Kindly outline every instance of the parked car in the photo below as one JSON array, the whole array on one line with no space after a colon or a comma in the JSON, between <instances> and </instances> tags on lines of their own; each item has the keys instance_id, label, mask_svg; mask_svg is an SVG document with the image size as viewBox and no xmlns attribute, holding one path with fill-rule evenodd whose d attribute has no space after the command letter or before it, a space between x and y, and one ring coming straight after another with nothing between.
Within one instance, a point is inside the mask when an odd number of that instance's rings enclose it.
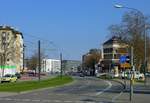
<instances>
[{"instance_id":1,"label":"parked car","mask_svg":"<svg viewBox=\"0 0 150 103\"><path fill-rule=\"evenodd\" d=\"M122 79L129 78L128 74L129 76L129 71L125 71L121 73L121 77Z\"/></svg>"},{"instance_id":2,"label":"parked car","mask_svg":"<svg viewBox=\"0 0 150 103\"><path fill-rule=\"evenodd\" d=\"M146 76L149 77L150 77L150 72L146 72Z\"/></svg>"},{"instance_id":3,"label":"parked car","mask_svg":"<svg viewBox=\"0 0 150 103\"><path fill-rule=\"evenodd\" d=\"M32 72L28 72L28 76L36 76L36 73Z\"/></svg>"},{"instance_id":4,"label":"parked car","mask_svg":"<svg viewBox=\"0 0 150 103\"><path fill-rule=\"evenodd\" d=\"M79 73L80 78L81 77L82 77L86 76L82 73Z\"/></svg>"},{"instance_id":5,"label":"parked car","mask_svg":"<svg viewBox=\"0 0 150 103\"><path fill-rule=\"evenodd\" d=\"M134 74L134 78L140 80L144 80L145 79L144 74L139 72L140 71L135 71Z\"/></svg>"},{"instance_id":6,"label":"parked car","mask_svg":"<svg viewBox=\"0 0 150 103\"><path fill-rule=\"evenodd\" d=\"M145 79L144 74L139 72L140 71L134 71L133 74L134 79L141 80L139 79L144 80ZM131 77L131 72L129 71L124 71L126 72L122 72L121 75L122 79L127 78L125 79L130 79Z\"/></svg>"},{"instance_id":7,"label":"parked car","mask_svg":"<svg viewBox=\"0 0 150 103\"><path fill-rule=\"evenodd\" d=\"M17 77L15 75L9 74L7 74L1 78L1 83L6 82L16 82L17 81Z\"/></svg>"},{"instance_id":8,"label":"parked car","mask_svg":"<svg viewBox=\"0 0 150 103\"><path fill-rule=\"evenodd\" d=\"M21 74L19 73L17 73L14 75L18 78L16 79L20 79L21 78Z\"/></svg>"}]
</instances>

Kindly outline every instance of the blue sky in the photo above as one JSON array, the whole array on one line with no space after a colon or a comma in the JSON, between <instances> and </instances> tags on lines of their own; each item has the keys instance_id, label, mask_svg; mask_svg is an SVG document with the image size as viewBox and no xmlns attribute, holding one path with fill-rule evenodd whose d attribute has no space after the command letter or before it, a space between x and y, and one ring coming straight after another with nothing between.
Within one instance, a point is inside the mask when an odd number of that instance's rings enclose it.
<instances>
[{"instance_id":1,"label":"blue sky","mask_svg":"<svg viewBox=\"0 0 150 103\"><path fill-rule=\"evenodd\" d=\"M121 18L124 12L129 11L124 9L117 9L112 6L117 3L122 4L129 7L135 8L141 11L146 15L150 15L149 3L150 5L150 0L0 0L0 10L1 8L0 17L0 24L3 25L3 24L13 26L23 33L25 41L26 46L26 55L28 55L35 50L37 50L37 42L40 38L42 43L42 48L46 48L45 51L48 56L52 58L57 58L60 56L58 55L61 51L64 55L64 59L70 59L81 60L81 56L85 53L92 48L100 48L103 42L108 39L108 33L109 35L108 27L112 24L117 24L121 22ZM51 45L47 40L54 42Z\"/></svg>"}]
</instances>

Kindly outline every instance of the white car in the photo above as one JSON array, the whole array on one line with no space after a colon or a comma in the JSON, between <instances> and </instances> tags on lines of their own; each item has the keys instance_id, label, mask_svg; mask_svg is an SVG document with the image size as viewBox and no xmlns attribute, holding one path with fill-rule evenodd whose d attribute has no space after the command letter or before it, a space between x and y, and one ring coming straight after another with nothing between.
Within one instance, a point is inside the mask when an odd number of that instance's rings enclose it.
<instances>
[{"instance_id":1,"label":"white car","mask_svg":"<svg viewBox=\"0 0 150 103\"><path fill-rule=\"evenodd\" d=\"M144 80L145 79L144 74L139 72L140 71L135 71L134 74L134 78L140 80Z\"/></svg>"},{"instance_id":2,"label":"white car","mask_svg":"<svg viewBox=\"0 0 150 103\"><path fill-rule=\"evenodd\" d=\"M133 71L133 78L139 80L144 80L145 78L144 79L144 74L139 72L140 71ZM131 71L126 71L121 73L121 76L124 80L124 78L131 79Z\"/></svg>"}]
</instances>

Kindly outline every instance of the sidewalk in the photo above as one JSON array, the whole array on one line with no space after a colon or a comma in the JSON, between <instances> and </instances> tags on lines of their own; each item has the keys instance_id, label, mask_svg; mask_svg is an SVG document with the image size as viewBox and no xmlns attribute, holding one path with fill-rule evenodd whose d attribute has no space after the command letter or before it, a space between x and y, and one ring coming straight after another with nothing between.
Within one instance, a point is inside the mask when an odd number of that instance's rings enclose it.
<instances>
[{"instance_id":1,"label":"sidewalk","mask_svg":"<svg viewBox=\"0 0 150 103\"><path fill-rule=\"evenodd\" d=\"M150 78L147 78L147 81L145 86L144 82L134 82L133 87L134 92L140 92L140 91L144 93L145 92L146 94L146 91L149 95L150 93ZM129 92L130 90L130 80L126 80L126 88L125 92ZM124 85L124 80L122 79L115 79L115 81L117 81Z\"/></svg>"},{"instance_id":2,"label":"sidewalk","mask_svg":"<svg viewBox=\"0 0 150 103\"><path fill-rule=\"evenodd\" d=\"M119 98L116 99L115 103L150 103L150 78L147 79L147 83L145 86L144 83L137 82L133 84L133 90L134 92L132 97L132 101L130 101L130 81L128 80L126 81L127 85L125 90L124 91L119 97ZM124 80L120 79L117 79L118 82L124 83Z\"/></svg>"},{"instance_id":3,"label":"sidewalk","mask_svg":"<svg viewBox=\"0 0 150 103\"><path fill-rule=\"evenodd\" d=\"M24 81L37 80L39 79L38 76L29 76L27 73L26 75L22 75L20 79L18 80L19 82ZM41 80L42 80L55 77L57 75L43 75L45 76L41 75Z\"/></svg>"}]
</instances>

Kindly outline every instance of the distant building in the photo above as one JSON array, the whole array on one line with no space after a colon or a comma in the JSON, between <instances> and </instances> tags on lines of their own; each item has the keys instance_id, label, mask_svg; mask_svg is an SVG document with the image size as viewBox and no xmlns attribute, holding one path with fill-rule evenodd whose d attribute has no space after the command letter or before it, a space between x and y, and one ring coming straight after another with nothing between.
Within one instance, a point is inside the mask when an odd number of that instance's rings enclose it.
<instances>
[{"instance_id":1,"label":"distant building","mask_svg":"<svg viewBox=\"0 0 150 103\"><path fill-rule=\"evenodd\" d=\"M0 76L7 74L13 74L17 72L20 72L22 70L23 66L23 36L21 32L17 30L12 27L8 26L0 26L0 67L1 65L0 72Z\"/></svg>"},{"instance_id":2,"label":"distant building","mask_svg":"<svg viewBox=\"0 0 150 103\"><path fill-rule=\"evenodd\" d=\"M112 68L113 66L117 66L119 69L121 65L120 64L119 60L121 56L129 56L129 54L128 45L122 42L120 38L115 36L105 42L103 44L103 56L102 56L103 58L101 62L101 64L105 71L109 71L111 67Z\"/></svg>"},{"instance_id":3,"label":"distant building","mask_svg":"<svg viewBox=\"0 0 150 103\"><path fill-rule=\"evenodd\" d=\"M79 68L80 66L81 68L81 61L75 60L64 60L63 59L62 64L63 73L73 72L77 72Z\"/></svg>"},{"instance_id":4,"label":"distant building","mask_svg":"<svg viewBox=\"0 0 150 103\"><path fill-rule=\"evenodd\" d=\"M41 72L54 73L59 73L61 70L61 61L60 60L52 59L43 59L42 61L42 65Z\"/></svg>"}]
</instances>

